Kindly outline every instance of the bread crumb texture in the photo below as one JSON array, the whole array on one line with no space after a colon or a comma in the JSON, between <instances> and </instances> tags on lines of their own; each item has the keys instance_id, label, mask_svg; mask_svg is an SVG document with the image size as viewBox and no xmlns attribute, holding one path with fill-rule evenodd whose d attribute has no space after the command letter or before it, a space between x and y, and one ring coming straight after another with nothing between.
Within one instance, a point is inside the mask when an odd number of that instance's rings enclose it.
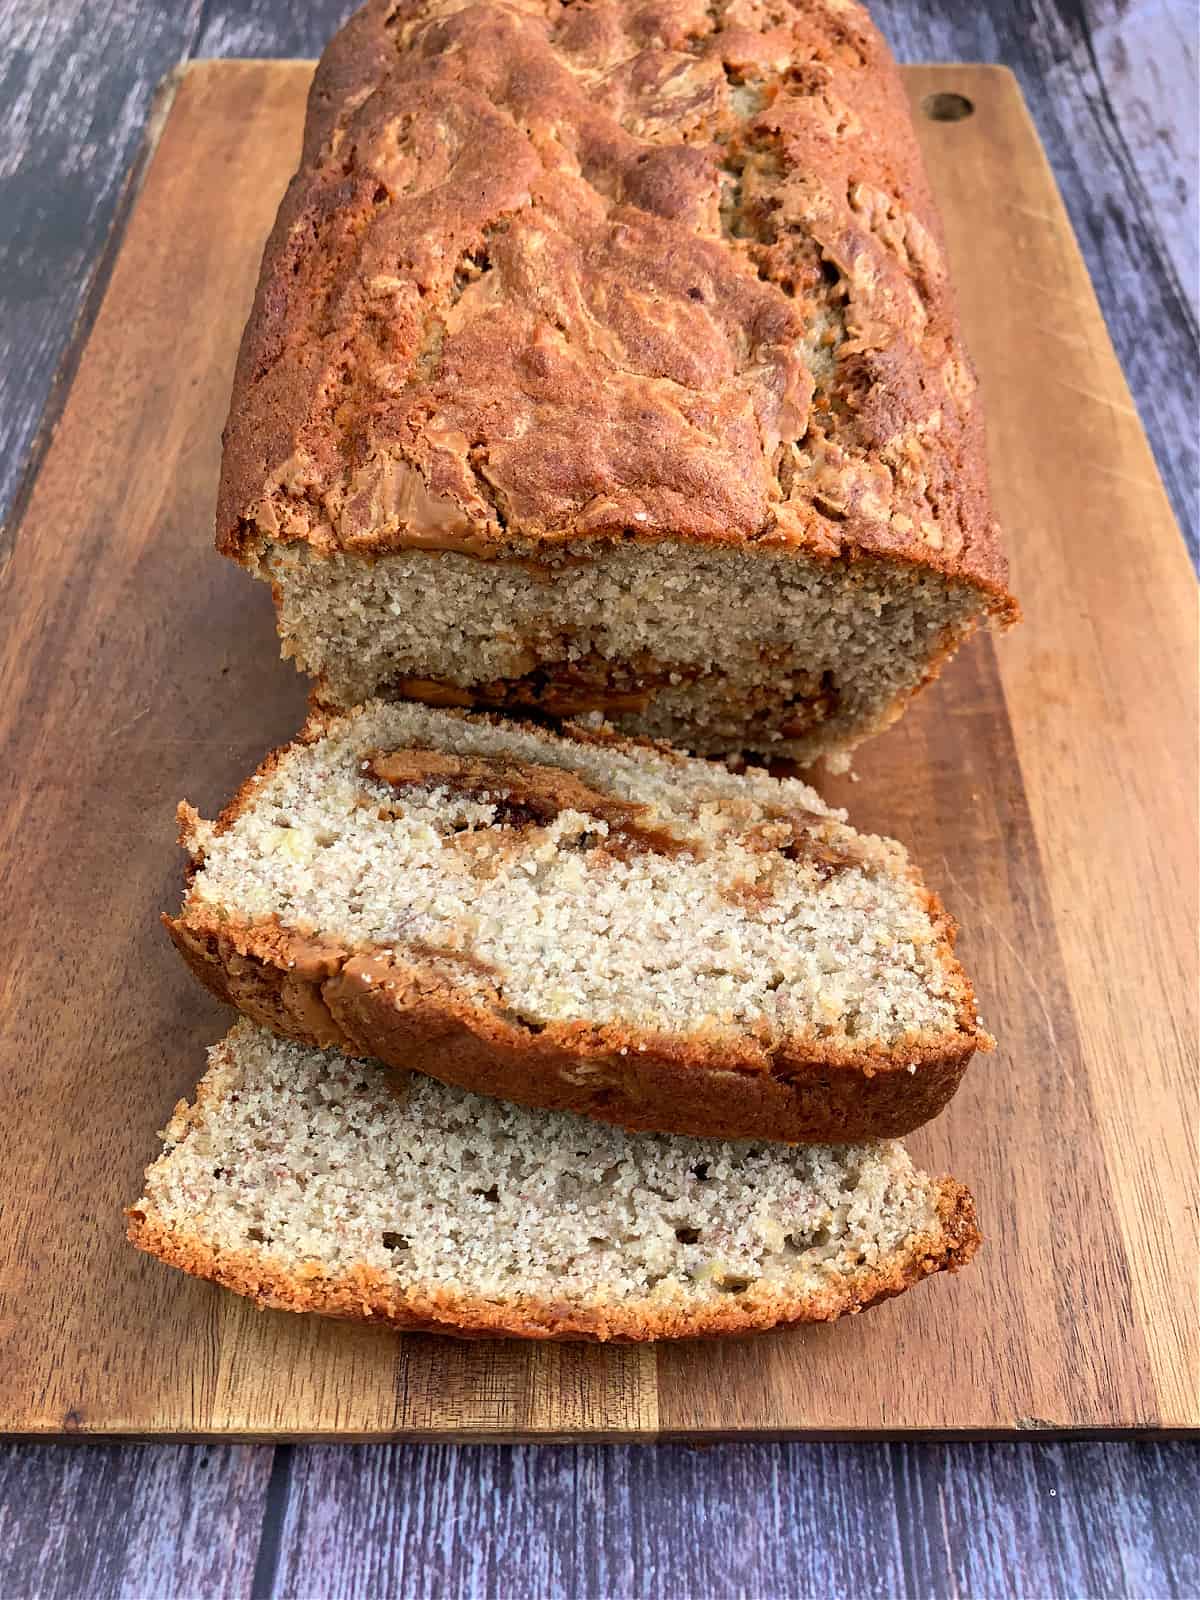
<instances>
[{"instance_id":1,"label":"bread crumb texture","mask_svg":"<svg viewBox=\"0 0 1200 1600\"><path fill-rule=\"evenodd\" d=\"M950 926L896 842L858 834L808 786L752 768L742 772L579 728L573 738L514 723L410 704L374 703L347 717L318 720L303 739L268 761L215 826L188 817L187 840L196 863L183 921L208 930L277 926L347 951L442 957L462 994L534 1027L558 1022L615 1023L660 1034L752 1039L765 1047L803 1040L890 1051L932 1042L985 1043L967 981L951 952Z\"/></svg>"},{"instance_id":2,"label":"bread crumb texture","mask_svg":"<svg viewBox=\"0 0 1200 1600\"><path fill-rule=\"evenodd\" d=\"M796 555L665 543L566 551L535 572L520 562L405 549L373 562L340 553L317 558L306 545L278 545L263 566L275 589L283 654L320 681L322 699L347 708L380 693L446 705L498 707L564 718L598 710L623 732L666 740L679 748L710 756L745 750L806 763L847 750L887 726L980 622L979 596L942 575L876 560L820 562Z\"/></svg>"},{"instance_id":3,"label":"bread crumb texture","mask_svg":"<svg viewBox=\"0 0 1200 1600\"><path fill-rule=\"evenodd\" d=\"M272 1305L453 1332L638 1339L733 1331L839 1316L969 1259L979 1241L970 1196L950 1179L935 1183L917 1171L899 1142L794 1149L647 1134L632 1135L568 1114L526 1110L413 1075L399 1095L379 1064L292 1044L242 1020L213 1051L193 1106L181 1103L165 1133L165 1153L146 1173L145 1194L130 1211L130 1237L162 1259Z\"/></svg>"}]
</instances>

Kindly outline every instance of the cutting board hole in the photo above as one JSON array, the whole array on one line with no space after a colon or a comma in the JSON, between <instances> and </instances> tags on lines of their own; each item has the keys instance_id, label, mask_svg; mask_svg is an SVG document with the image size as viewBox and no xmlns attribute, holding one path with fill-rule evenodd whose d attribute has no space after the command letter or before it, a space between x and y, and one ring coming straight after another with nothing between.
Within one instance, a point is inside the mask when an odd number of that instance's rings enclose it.
<instances>
[{"instance_id":1,"label":"cutting board hole","mask_svg":"<svg viewBox=\"0 0 1200 1600\"><path fill-rule=\"evenodd\" d=\"M975 108L973 102L965 96L955 92L938 92L925 97L921 104L921 108L925 115L932 120L947 122L962 120L973 115Z\"/></svg>"}]
</instances>

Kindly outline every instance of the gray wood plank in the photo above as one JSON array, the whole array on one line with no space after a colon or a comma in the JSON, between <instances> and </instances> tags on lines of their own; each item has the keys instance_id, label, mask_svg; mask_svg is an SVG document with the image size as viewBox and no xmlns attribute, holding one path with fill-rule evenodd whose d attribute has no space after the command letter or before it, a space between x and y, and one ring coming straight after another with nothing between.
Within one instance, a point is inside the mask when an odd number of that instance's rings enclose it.
<instances>
[{"instance_id":1,"label":"gray wood plank","mask_svg":"<svg viewBox=\"0 0 1200 1600\"><path fill-rule=\"evenodd\" d=\"M0 0L0 522L12 500L56 372L103 257L103 250L142 139L155 86L188 49L199 19L201 0L160 7L135 0L63 0L55 5Z\"/></svg>"},{"instance_id":2,"label":"gray wood plank","mask_svg":"<svg viewBox=\"0 0 1200 1600\"><path fill-rule=\"evenodd\" d=\"M446 1597L712 1597L837 1596L1110 1597L1191 1597L1200 1592L1197 1509L1200 1455L1190 1444L1032 1442L994 1445L762 1445L627 1447L304 1446L275 1453L268 1447L105 1445L0 1447L0 1592L69 1600L142 1600L148 1596ZM291 1480L277 1468L291 1454Z\"/></svg>"},{"instance_id":3,"label":"gray wood plank","mask_svg":"<svg viewBox=\"0 0 1200 1600\"><path fill-rule=\"evenodd\" d=\"M1188 1444L1029 1443L987 1445L730 1445L710 1447L297 1447L271 1594L283 1600L304 1596L520 1597L644 1597L907 1596L1040 1597L1191 1596L1200 1591L1195 1506L1200 1483L1200 1455Z\"/></svg>"},{"instance_id":4,"label":"gray wood plank","mask_svg":"<svg viewBox=\"0 0 1200 1600\"><path fill-rule=\"evenodd\" d=\"M1095 48L1101 77L1133 157L1159 231L1193 312L1200 301L1200 199L1200 117L1197 113L1199 29L1195 7L1178 6L1174 0L1143 0L1122 8L1095 30Z\"/></svg>"},{"instance_id":5,"label":"gray wood plank","mask_svg":"<svg viewBox=\"0 0 1200 1600\"><path fill-rule=\"evenodd\" d=\"M209 0L192 53L195 57L276 57L315 58L342 21L354 10L358 0L306 0L303 5L288 4L283 0Z\"/></svg>"},{"instance_id":6,"label":"gray wood plank","mask_svg":"<svg viewBox=\"0 0 1200 1600\"><path fill-rule=\"evenodd\" d=\"M273 1453L272 1447L163 1446L83 1443L76 1445L0 1445L0 1591L6 1599L135 1600L177 1596L195 1600L250 1596Z\"/></svg>"},{"instance_id":7,"label":"gray wood plank","mask_svg":"<svg viewBox=\"0 0 1200 1600\"><path fill-rule=\"evenodd\" d=\"M983 1600L1008 1596L1188 1597L1200 1592L1200 1535L1196 1516L1200 1484L1200 1454L1189 1444L1031 1442L1010 1444L897 1447L893 1452L897 1504L907 1533L907 1588L913 1594L968 1595Z\"/></svg>"}]
</instances>

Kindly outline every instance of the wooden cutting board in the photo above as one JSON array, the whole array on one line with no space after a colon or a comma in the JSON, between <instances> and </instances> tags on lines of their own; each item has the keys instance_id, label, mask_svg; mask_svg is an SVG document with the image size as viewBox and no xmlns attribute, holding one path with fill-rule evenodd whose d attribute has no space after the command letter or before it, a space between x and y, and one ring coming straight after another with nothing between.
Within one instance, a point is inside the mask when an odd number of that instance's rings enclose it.
<instances>
[{"instance_id":1,"label":"wooden cutting board","mask_svg":"<svg viewBox=\"0 0 1200 1600\"><path fill-rule=\"evenodd\" d=\"M166 1269L125 1245L122 1216L174 1101L189 1091L229 1017L193 985L155 922L181 889L173 806L184 795L210 815L270 745L289 736L302 716L304 685L278 658L267 592L210 551L220 426L263 240L298 152L308 63L201 63L181 75L53 441L26 504L3 575L0 962L4 1038L0 1093L0 1431L197 1436L616 1437L1186 1429L1197 1427L1195 1176L1196 626L1192 575L1052 179L1011 75L993 67L919 67L905 73L954 256L968 338L986 388L995 489L1027 621L1013 636L974 643L902 724L861 754L858 781L826 786L859 822L908 841L963 923L962 951L1001 1047L975 1064L947 1114L910 1141L921 1161L957 1173L975 1189L989 1242L974 1267L841 1325L718 1344L636 1349L451 1342L270 1313Z\"/></svg>"}]
</instances>

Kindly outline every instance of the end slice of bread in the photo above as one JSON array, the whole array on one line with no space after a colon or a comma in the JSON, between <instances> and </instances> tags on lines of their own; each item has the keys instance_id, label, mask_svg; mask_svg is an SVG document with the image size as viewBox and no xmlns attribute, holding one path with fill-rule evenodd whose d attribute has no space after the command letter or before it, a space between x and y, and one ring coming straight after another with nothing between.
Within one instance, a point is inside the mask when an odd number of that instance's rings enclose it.
<instances>
[{"instance_id":1,"label":"end slice of bread","mask_svg":"<svg viewBox=\"0 0 1200 1600\"><path fill-rule=\"evenodd\" d=\"M980 1242L971 1196L959 1183L918 1173L899 1142L789 1148L624 1132L571 1114L532 1110L485 1099L414 1073L399 1094L381 1064L289 1043L243 1020L212 1052L193 1105L181 1102L164 1134L165 1152L146 1173L145 1194L129 1212L131 1241L166 1262L270 1306L453 1334L599 1340L646 1340L745 1332L851 1314L971 1258Z\"/></svg>"},{"instance_id":2,"label":"end slice of bread","mask_svg":"<svg viewBox=\"0 0 1200 1600\"><path fill-rule=\"evenodd\" d=\"M372 703L345 717L314 717L298 742L271 757L213 825L182 811L193 872L182 913L167 925L193 970L216 993L285 1037L365 1055L520 1103L580 1111L631 1129L825 1143L901 1135L938 1113L954 1091L974 1049L991 1047L952 947L954 928L897 843L858 834L809 787L753 768L743 773L586 727L566 736L495 718L408 704Z\"/></svg>"}]
</instances>

